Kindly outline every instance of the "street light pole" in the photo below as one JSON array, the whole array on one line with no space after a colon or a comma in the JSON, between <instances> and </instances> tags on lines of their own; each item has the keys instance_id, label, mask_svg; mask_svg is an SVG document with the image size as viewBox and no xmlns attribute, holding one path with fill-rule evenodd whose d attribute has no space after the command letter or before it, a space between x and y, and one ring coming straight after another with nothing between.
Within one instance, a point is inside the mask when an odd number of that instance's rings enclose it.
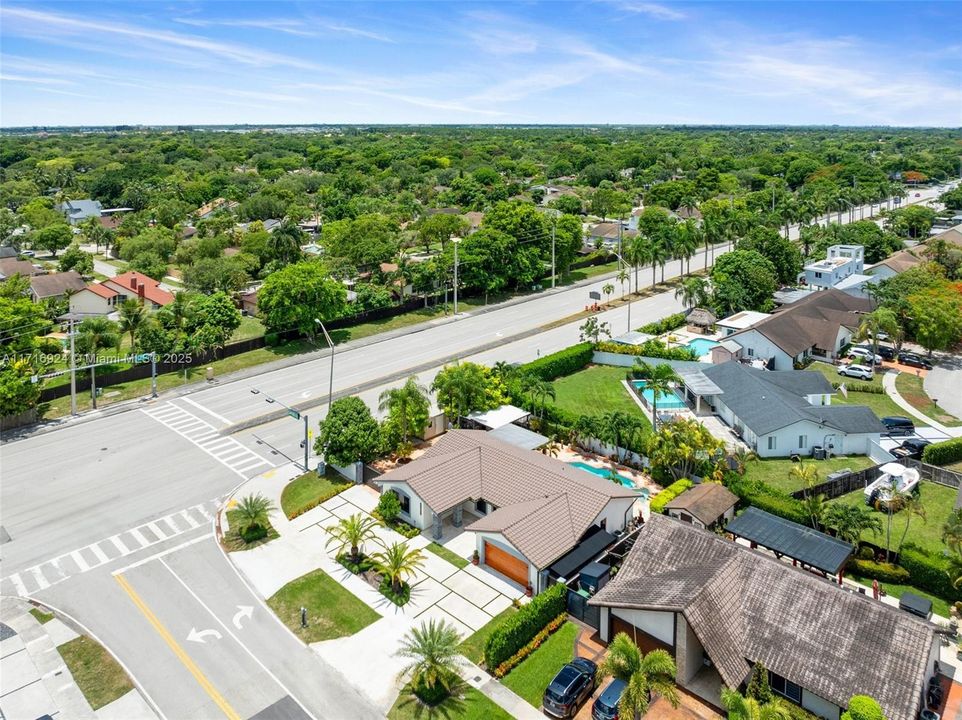
<instances>
[{"instance_id":1,"label":"street light pole","mask_svg":"<svg viewBox=\"0 0 962 720\"><path fill-rule=\"evenodd\" d=\"M304 462L303 466L305 473L309 471L309 453L310 449L309 440L309 420L308 416L285 404L276 399L265 394L264 397L266 403L272 404L276 403L286 409L288 416L296 420L304 420L304 438L303 442L304 452ZM260 395L262 391L252 387L250 390L251 394Z\"/></svg>"},{"instance_id":2,"label":"street light pole","mask_svg":"<svg viewBox=\"0 0 962 720\"><path fill-rule=\"evenodd\" d=\"M71 403L71 415L76 416L77 412L76 385L76 367L75 363L76 359L75 346L74 319L70 316L69 323L70 345L71 362L70 379Z\"/></svg>"},{"instance_id":3,"label":"street light pole","mask_svg":"<svg viewBox=\"0 0 962 720\"><path fill-rule=\"evenodd\" d=\"M556 259L555 244L556 236L555 231L556 219L552 224L551 237L552 246L551 244L552 270L552 289L556 288Z\"/></svg>"},{"instance_id":4,"label":"street light pole","mask_svg":"<svg viewBox=\"0 0 962 720\"><path fill-rule=\"evenodd\" d=\"M459 265L458 246L461 241L461 238L452 238L452 242L454 245L454 286L453 290L454 294L454 316L456 317L458 313L458 303Z\"/></svg>"},{"instance_id":5,"label":"street light pole","mask_svg":"<svg viewBox=\"0 0 962 720\"><path fill-rule=\"evenodd\" d=\"M319 325L323 333L331 351L330 360L329 388L328 407L329 412L332 403L333 395L334 360L334 345L323 323L320 319L315 318L315 322Z\"/></svg>"}]
</instances>

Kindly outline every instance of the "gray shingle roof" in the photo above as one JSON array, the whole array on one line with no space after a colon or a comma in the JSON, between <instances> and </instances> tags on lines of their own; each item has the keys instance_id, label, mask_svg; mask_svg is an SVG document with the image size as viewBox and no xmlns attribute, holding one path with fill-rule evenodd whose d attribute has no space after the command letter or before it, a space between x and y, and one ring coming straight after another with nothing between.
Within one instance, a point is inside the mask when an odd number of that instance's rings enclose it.
<instances>
[{"instance_id":1,"label":"gray shingle roof","mask_svg":"<svg viewBox=\"0 0 962 720\"><path fill-rule=\"evenodd\" d=\"M802 420L806 420L847 433L882 433L884 429L874 412L866 406L854 405L812 405L803 397L810 394L831 394L835 392L828 380L821 373L805 371L767 371L748 367L736 361L705 367L702 373L721 390L720 400L749 428L757 435L762 436Z\"/></svg>"},{"instance_id":2,"label":"gray shingle roof","mask_svg":"<svg viewBox=\"0 0 962 720\"><path fill-rule=\"evenodd\" d=\"M466 528L470 530L502 532L525 557L539 568L546 567L572 547L612 499L637 497L637 492L537 452L517 448L484 431L454 430L445 434L421 457L382 476L379 482L404 482L435 512L440 514L467 500L484 499L499 509Z\"/></svg>"},{"instance_id":3,"label":"gray shingle roof","mask_svg":"<svg viewBox=\"0 0 962 720\"><path fill-rule=\"evenodd\" d=\"M620 572L588 602L594 605L682 612L728 687L737 687L746 679L754 662L762 662L767 668L844 708L853 694L867 694L877 699L889 720L915 720L936 628L906 613L840 587L780 561L690 525L655 514L640 533Z\"/></svg>"},{"instance_id":4,"label":"gray shingle roof","mask_svg":"<svg viewBox=\"0 0 962 720\"><path fill-rule=\"evenodd\" d=\"M77 292L86 288L86 284L82 277L75 271L69 271L46 275L35 276L30 279L31 289L38 298L57 297L61 296L68 292Z\"/></svg>"}]
</instances>

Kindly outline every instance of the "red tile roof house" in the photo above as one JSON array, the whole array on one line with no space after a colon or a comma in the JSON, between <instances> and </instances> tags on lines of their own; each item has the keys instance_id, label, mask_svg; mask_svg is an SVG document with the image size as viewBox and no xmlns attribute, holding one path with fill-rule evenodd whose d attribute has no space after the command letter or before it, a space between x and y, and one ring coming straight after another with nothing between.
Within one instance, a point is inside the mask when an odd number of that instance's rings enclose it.
<instances>
[{"instance_id":1,"label":"red tile roof house","mask_svg":"<svg viewBox=\"0 0 962 720\"><path fill-rule=\"evenodd\" d=\"M403 520L422 530L431 529L436 540L442 538L445 523L474 534L481 565L538 594L549 585L549 567L579 545L583 539L602 530L613 533L623 530L634 514L638 492L534 451L521 449L496 438L486 431L454 430L444 434L423 456L378 478L383 492L394 490L401 500Z\"/></svg>"},{"instance_id":2,"label":"red tile roof house","mask_svg":"<svg viewBox=\"0 0 962 720\"><path fill-rule=\"evenodd\" d=\"M77 316L106 316L115 311L119 301L120 293L102 284L92 283L69 297L70 314Z\"/></svg>"},{"instance_id":3,"label":"red tile roof house","mask_svg":"<svg viewBox=\"0 0 962 720\"><path fill-rule=\"evenodd\" d=\"M173 294L161 288L159 282L141 273L134 271L129 271L103 281L102 285L117 292L120 297L114 303L118 305L130 298L139 298L152 309L157 309L173 302L174 298Z\"/></svg>"}]
</instances>

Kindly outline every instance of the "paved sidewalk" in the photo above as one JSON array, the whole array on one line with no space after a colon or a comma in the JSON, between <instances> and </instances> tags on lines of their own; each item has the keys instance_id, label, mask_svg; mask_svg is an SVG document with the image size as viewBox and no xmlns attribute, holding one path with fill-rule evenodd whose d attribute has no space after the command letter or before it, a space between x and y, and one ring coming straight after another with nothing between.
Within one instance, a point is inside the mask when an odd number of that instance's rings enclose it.
<instances>
[{"instance_id":1,"label":"paved sidewalk","mask_svg":"<svg viewBox=\"0 0 962 720\"><path fill-rule=\"evenodd\" d=\"M467 683L478 690L515 718L519 720L533 720L545 717L542 713L478 666L466 661L462 668L462 676Z\"/></svg>"},{"instance_id":2,"label":"paved sidewalk","mask_svg":"<svg viewBox=\"0 0 962 720\"><path fill-rule=\"evenodd\" d=\"M78 633L57 617L42 624L29 612L32 606L24 601L4 596L0 602L0 709L7 720L31 720L45 715L82 720L156 720L156 716L136 689L98 710L93 711L56 648L78 637Z\"/></svg>"},{"instance_id":3,"label":"paved sidewalk","mask_svg":"<svg viewBox=\"0 0 962 720\"><path fill-rule=\"evenodd\" d=\"M942 424L929 417L914 407L903 398L898 391L895 384L897 373L892 372L888 372L883 375L882 382L885 391L891 399L911 416L921 421L940 432L949 438L954 437L962 437L962 426L956 427L949 427Z\"/></svg>"}]
</instances>

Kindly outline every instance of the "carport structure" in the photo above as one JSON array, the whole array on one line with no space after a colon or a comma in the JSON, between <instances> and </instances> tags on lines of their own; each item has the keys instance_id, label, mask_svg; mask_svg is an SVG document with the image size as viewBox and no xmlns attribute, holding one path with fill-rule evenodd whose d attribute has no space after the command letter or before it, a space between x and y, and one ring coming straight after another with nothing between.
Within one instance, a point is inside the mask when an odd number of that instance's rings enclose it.
<instances>
[{"instance_id":1,"label":"carport structure","mask_svg":"<svg viewBox=\"0 0 962 720\"><path fill-rule=\"evenodd\" d=\"M779 559L786 557L792 560L794 565L829 576L837 576L841 582L841 572L854 551L854 546L826 534L750 506L743 513L727 524L725 530L736 538L742 538L750 542L752 548L761 547L770 551Z\"/></svg>"}]
</instances>

